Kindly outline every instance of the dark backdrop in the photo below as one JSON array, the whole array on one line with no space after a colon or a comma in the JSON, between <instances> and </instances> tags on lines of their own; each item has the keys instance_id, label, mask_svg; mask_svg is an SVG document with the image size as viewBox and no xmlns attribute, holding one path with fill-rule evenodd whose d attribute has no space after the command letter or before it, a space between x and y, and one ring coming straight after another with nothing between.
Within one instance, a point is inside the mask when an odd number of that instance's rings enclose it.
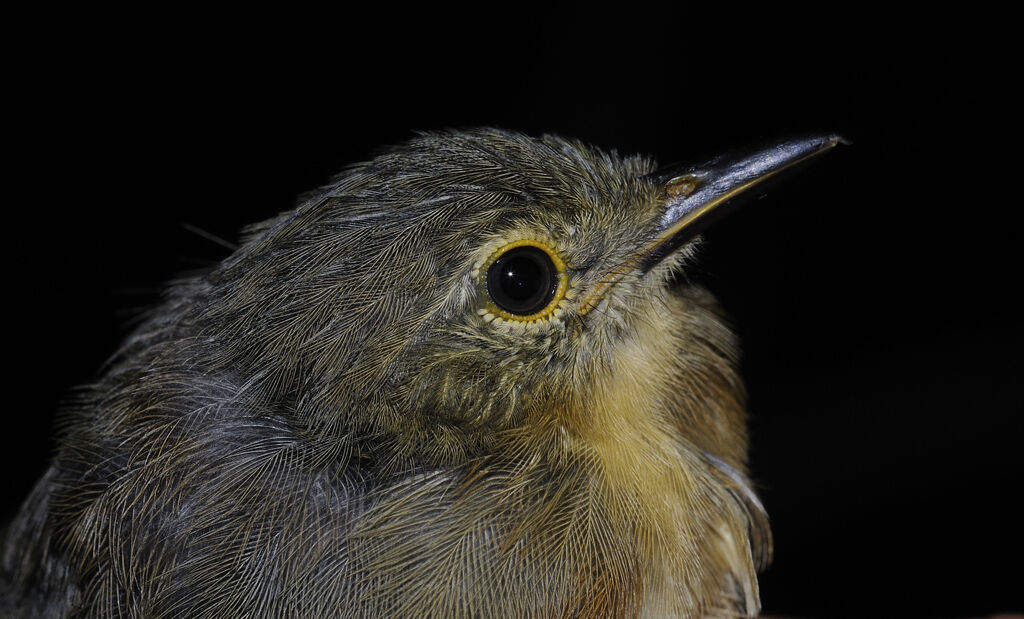
<instances>
[{"instance_id":1,"label":"dark backdrop","mask_svg":"<svg viewBox=\"0 0 1024 619\"><path fill-rule=\"evenodd\" d=\"M481 125L569 135L624 152L647 152L667 162L767 138L819 131L839 132L853 140L707 233L702 262L692 275L717 293L743 339L752 418L752 468L773 521L777 556L761 582L767 612L805 616L964 616L1024 607L1019 498L1024 470L1019 451L1024 409L1018 229L1010 219L1020 202L1004 187L1017 181L1001 175L996 140L1004 124L987 33L962 15L864 4L793 8L765 2L757 8L707 2L672 5L555 6L438 12L390 6L298 14L184 12L36 13L10 16L5 27L4 123L6 235L7 399L2 455L4 512L11 514L48 461L54 413L76 385L90 380L169 278L214 264L228 252L191 229L235 241L239 227L289 208L298 194L325 182L331 174L416 130Z\"/></svg>"}]
</instances>

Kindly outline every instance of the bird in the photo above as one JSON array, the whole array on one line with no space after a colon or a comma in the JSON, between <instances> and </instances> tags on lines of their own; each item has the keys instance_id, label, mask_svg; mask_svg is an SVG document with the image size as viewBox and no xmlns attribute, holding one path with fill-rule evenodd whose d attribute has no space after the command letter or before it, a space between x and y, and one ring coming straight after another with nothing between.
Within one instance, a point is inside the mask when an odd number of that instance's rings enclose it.
<instances>
[{"instance_id":1,"label":"bird","mask_svg":"<svg viewBox=\"0 0 1024 619\"><path fill-rule=\"evenodd\" d=\"M714 297L687 277L704 228L767 180L831 149L842 139L830 134L788 140L690 165L659 166L649 156L627 156L554 135L533 137L500 128L427 131L344 170L323 187L300 198L295 208L244 230L238 249L210 271L178 280L121 347L107 370L63 411L53 461L6 530L0 561L0 610L5 617L750 617L760 612L757 574L772 554L769 522L748 470L747 415L738 344Z\"/></svg>"}]
</instances>

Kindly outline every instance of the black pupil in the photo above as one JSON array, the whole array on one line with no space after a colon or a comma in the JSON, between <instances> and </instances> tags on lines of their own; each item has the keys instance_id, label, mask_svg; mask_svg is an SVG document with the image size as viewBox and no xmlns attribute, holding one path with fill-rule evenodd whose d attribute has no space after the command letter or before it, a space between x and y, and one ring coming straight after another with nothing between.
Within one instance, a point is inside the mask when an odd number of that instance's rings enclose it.
<instances>
[{"instance_id":1,"label":"black pupil","mask_svg":"<svg viewBox=\"0 0 1024 619\"><path fill-rule=\"evenodd\" d=\"M529 315L543 310L555 295L557 279L555 267L548 255L538 248L530 246L522 246L509 251L497 259L491 266L487 275L487 290L493 301L498 307L507 312L519 315Z\"/></svg>"}]
</instances>

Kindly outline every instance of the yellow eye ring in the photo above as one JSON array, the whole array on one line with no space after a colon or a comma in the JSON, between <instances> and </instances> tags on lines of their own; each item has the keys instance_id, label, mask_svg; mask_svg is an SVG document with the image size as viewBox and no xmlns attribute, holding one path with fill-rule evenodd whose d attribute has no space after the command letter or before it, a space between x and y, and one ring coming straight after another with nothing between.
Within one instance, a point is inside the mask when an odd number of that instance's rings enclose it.
<instances>
[{"instance_id":1,"label":"yellow eye ring","mask_svg":"<svg viewBox=\"0 0 1024 619\"><path fill-rule=\"evenodd\" d=\"M527 323L546 319L554 312L565 295L568 285L568 277L564 263L553 249L545 243L530 239L523 239L503 245L486 260L479 269L481 290L486 301L486 310L495 317L514 322Z\"/></svg>"}]
</instances>

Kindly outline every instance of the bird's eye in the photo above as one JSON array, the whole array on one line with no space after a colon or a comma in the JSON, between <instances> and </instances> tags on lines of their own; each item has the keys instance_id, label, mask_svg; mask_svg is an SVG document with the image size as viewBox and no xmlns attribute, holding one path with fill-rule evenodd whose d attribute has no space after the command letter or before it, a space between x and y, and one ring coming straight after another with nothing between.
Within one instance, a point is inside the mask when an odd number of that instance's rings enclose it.
<instances>
[{"instance_id":1,"label":"bird's eye","mask_svg":"<svg viewBox=\"0 0 1024 619\"><path fill-rule=\"evenodd\" d=\"M491 298L498 307L507 312L517 315L530 315L535 314L547 306L554 296L557 288L557 271L548 254L539 248L531 246L520 246L505 252L490 267L487 274L487 290Z\"/></svg>"},{"instance_id":2,"label":"bird's eye","mask_svg":"<svg viewBox=\"0 0 1024 619\"><path fill-rule=\"evenodd\" d=\"M554 252L543 244L531 241L518 241L502 248L490 259L485 271L484 287L496 313L501 317L521 321L531 321L546 317L555 307L564 295L567 282L564 265Z\"/></svg>"}]
</instances>

